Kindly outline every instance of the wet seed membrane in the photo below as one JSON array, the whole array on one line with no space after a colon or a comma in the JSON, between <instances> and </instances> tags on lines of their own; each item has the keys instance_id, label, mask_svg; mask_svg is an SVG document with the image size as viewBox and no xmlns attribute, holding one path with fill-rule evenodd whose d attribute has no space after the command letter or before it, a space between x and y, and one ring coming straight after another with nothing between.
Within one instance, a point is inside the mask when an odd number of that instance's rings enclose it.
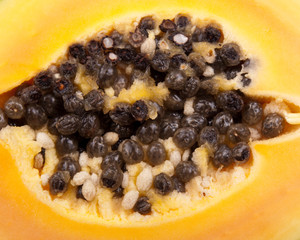
<instances>
[{"instance_id":1,"label":"wet seed membrane","mask_svg":"<svg viewBox=\"0 0 300 240\"><path fill-rule=\"evenodd\" d=\"M22 84L5 104L4 109L0 109L0 127L28 125L36 131L46 127L49 133L56 136L55 148L60 160L55 171L48 181L50 195L59 196L67 191L71 181L75 182L74 194L76 198L91 202L95 197L95 185L112 190L114 198L126 198L123 181L128 166L143 162L147 163L150 168L163 164L168 158L167 151L162 141L171 137L176 147L183 151L190 150L190 156L184 161L174 164L174 174L170 175L162 172L154 176L145 170L140 178L144 184L138 198L129 206L124 203L126 208L144 215L151 214L151 200L146 195L147 189L155 189L156 194L167 195L174 191L185 193L185 185L195 177L201 175L200 168L192 161L193 151L199 147L206 147L213 153L210 160L216 170L221 167L225 171L236 163L243 164L250 160L251 152L249 145L251 138L250 128L259 129L262 138L271 138L279 136L283 132L285 123L284 118L278 113L263 114L263 104L242 94L242 88L251 85L251 79L246 71L251 60L243 55L241 46L233 42L224 42L222 28L215 24L199 27L192 24L189 17L178 14L174 20L166 19L158 23L151 17L143 17L134 31L123 35L114 30L100 39L96 38L84 43L75 43L69 47L64 61L36 75L33 80L33 85ZM133 83L134 76L140 76L141 80L154 84L164 83L170 93L161 105L154 100L140 99L133 103L119 102L107 113L103 112L107 88L113 89L115 97L124 89L129 89ZM89 180L79 181L86 174L78 159L78 154L93 158L102 158L101 170L96 183ZM84 74L92 79L97 87L84 95L74 82L79 68L84 69ZM220 91L214 87L214 78L217 74L227 80L240 79L240 90ZM214 47L210 59L195 50L195 44L208 43ZM34 168L41 170L45 162L45 151L43 147L34 160ZM149 117L154 108L155 117Z\"/></svg>"}]
</instances>

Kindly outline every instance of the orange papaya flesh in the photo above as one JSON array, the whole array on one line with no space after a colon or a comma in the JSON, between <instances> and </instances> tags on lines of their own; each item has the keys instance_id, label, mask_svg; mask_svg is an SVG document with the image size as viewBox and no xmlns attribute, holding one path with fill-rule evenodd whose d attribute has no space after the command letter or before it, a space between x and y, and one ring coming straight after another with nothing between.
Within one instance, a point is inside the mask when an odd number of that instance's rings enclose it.
<instances>
[{"instance_id":1,"label":"orange papaya flesh","mask_svg":"<svg viewBox=\"0 0 300 240\"><path fill-rule=\"evenodd\" d=\"M2 147L0 151L4 161L0 176L2 184L0 194L1 222L0 235L5 239L130 239L153 239L153 235L160 239L240 239L245 236L249 239L297 239L300 235L300 208L299 203L300 195L297 189L300 182L299 175L300 165L298 159L300 155L298 148L300 141L299 130L276 139L253 143L254 166L247 180L219 198L211 201L200 210L175 218L149 224L139 224L131 223L122 227L111 224L86 223L82 221L69 219L38 200L34 194L23 184L20 173L8 151ZM0 31L7 32L0 45L8 48L0 48L0 85L1 91L5 93L31 77L57 59L68 45L86 34L121 18L131 18L134 11L142 16L158 12L168 15L179 12L187 12L192 15L199 15L215 19L222 24L228 23L233 33L244 48L257 55L257 75L252 86L246 90L247 94L282 98L299 106L300 86L295 84L300 72L297 68L300 59L293 54L300 51L299 33L294 22L298 20L293 7L287 6L281 1L277 1L271 6L263 1L254 3L250 1L237 5L230 1L223 3L219 1L203 1L201 5L196 1L177 1L170 6L171 1L151 1L145 10L146 5L137 1L129 1L135 10L124 8L128 2L116 1L107 5L102 2L87 1L84 7L75 1L29 2L21 9L15 5L4 1L0 9L3 27ZM22 30L25 34L24 39L20 39L18 31L20 21L11 21L23 17L30 18L22 24ZM51 15L42 16L42 10L46 11L55 10L55 17ZM25 8L32 10L32 16L28 17ZM280 7L287 9L285 14L278 10ZM13 26L14 32L7 31L8 26ZM60 33L69 28L75 31ZM256 39L260 34L264 36L261 40ZM66 7L70 9L70 14L66 13ZM52 36L58 36L48 43ZM38 23L38 19L46 20ZM14 51L7 51L10 47ZM8 16L14 16L11 20Z\"/></svg>"},{"instance_id":2,"label":"orange papaya flesh","mask_svg":"<svg viewBox=\"0 0 300 240\"><path fill-rule=\"evenodd\" d=\"M152 225L137 226L133 223L127 226L119 227L108 225L91 224L72 220L60 215L48 206L40 202L32 192L23 184L18 171L10 154L5 148L1 147L1 157L5 160L1 169L1 183L0 202L2 225L0 233L7 239L17 239L21 234L23 239L129 239L133 236L137 239L153 239L153 235L160 239L203 239L212 237L216 239L238 239L246 236L246 239L296 239L299 235L299 218L300 210L298 205L299 195L298 187L299 181L297 173L300 168L296 153L300 142L299 130L295 136L284 136L278 141L263 142L254 144L254 157L259 163L254 173L247 182L242 184L232 193L222 199L217 199L201 211L191 215ZM272 166L268 165L268 159L272 159ZM17 226L20 231L14 231Z\"/></svg>"}]
</instances>

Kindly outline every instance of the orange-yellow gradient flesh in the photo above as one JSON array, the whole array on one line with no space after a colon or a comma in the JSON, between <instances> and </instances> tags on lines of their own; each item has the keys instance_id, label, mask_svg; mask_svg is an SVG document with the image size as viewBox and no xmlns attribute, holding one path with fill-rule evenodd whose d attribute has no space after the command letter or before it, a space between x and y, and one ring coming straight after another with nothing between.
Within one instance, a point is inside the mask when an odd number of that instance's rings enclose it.
<instances>
[{"instance_id":1,"label":"orange-yellow gradient flesh","mask_svg":"<svg viewBox=\"0 0 300 240\"><path fill-rule=\"evenodd\" d=\"M214 19L231 32L232 38L239 42L243 49L254 55L253 64L257 73L252 86L246 91L250 94L275 96L300 105L300 30L298 26L300 16L295 9L300 9L300 2L275 0L271 2L247 0L240 1L230 0L159 0L155 1L123 0L106 1L102 0L26 0L4 0L0 4L0 92L4 93L17 86L22 82L28 80L42 69L59 58L70 44L124 19L158 13L172 18L178 12L189 13L202 19ZM186 240L213 239L273 239L284 240L300 238L300 147L300 132L298 131L272 140L253 144L255 169L247 180L231 192L211 201L203 210L173 219L168 219L160 223L146 224L132 224L120 227L109 224L93 224L73 220L63 216L50 207L40 202L35 195L24 185L14 160L3 146L0 146L1 165L0 172L0 239L11 240L19 239L26 240L61 240L79 240L158 239Z\"/></svg>"}]
</instances>

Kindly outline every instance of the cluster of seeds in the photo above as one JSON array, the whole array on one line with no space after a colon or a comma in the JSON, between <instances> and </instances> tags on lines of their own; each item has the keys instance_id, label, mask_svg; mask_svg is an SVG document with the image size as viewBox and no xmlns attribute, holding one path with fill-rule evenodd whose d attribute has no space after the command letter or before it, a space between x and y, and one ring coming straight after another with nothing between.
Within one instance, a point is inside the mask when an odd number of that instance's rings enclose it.
<instances>
[{"instance_id":1,"label":"cluster of seeds","mask_svg":"<svg viewBox=\"0 0 300 240\"><path fill-rule=\"evenodd\" d=\"M220 26L214 23L199 27L193 25L188 16L179 15L173 20L165 19L158 25L152 17L143 17L133 32L122 34L115 30L85 43L75 43L68 48L66 59L59 64L39 73L33 80L33 84L22 84L0 112L0 127L29 125L33 130L38 130L46 126L51 136L56 136L55 149L60 160L53 175L48 180L50 195L61 195L68 189L70 181L76 188L75 196L90 202L96 197L96 185L112 190L115 198L123 198L122 205L124 209L131 209L142 214L151 214L151 202L145 193L153 187L158 195L166 195L174 191L185 192L185 184L201 173L198 167L192 160L192 155L195 149L201 146L209 148L212 153L211 162L216 169L221 167L225 169L237 162L244 163L250 159L251 152L248 144L251 139L251 128L259 129L264 139L279 136L284 131L284 119L279 113L271 113L264 117L262 104L244 95L240 90L220 91L214 85L214 75L222 76L229 81L240 76L241 86L245 87L252 83L245 70L251 61L244 57L238 44L231 42L224 43L224 36ZM129 89L138 75L140 80L156 84L163 83L170 93L161 105L153 99L139 99L133 103L119 102L108 112L103 111L107 95L105 89L113 88L115 97L124 89ZM127 166L143 162L148 163L136 179L137 190L123 192L128 180ZM84 69L84 75L91 77L98 87L83 95L74 82L79 67ZM41 170L45 162L45 151L54 144L46 133L40 132L37 140L44 143L42 150L35 156L34 167ZM89 158L99 158L101 173L91 175L82 169L82 162ZM168 159L175 171L172 175L162 172L156 175L152 175L152 168L165 163ZM169 157L163 141L171 138L176 147L187 154L183 162L179 151L173 151ZM196 44L207 43L212 49L209 56L196 51ZM156 113L155 117L150 118L150 113L154 108Z\"/></svg>"}]
</instances>

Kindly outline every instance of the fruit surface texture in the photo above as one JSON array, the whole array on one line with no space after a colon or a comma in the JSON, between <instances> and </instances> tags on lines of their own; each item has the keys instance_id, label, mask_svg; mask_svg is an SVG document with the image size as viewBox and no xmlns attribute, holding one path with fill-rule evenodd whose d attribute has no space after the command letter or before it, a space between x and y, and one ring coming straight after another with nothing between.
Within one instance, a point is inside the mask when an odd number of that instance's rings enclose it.
<instances>
[{"instance_id":1,"label":"fruit surface texture","mask_svg":"<svg viewBox=\"0 0 300 240\"><path fill-rule=\"evenodd\" d=\"M96 0L47 0L13 1L3 0L0 5L0 104L4 103L13 88L28 80L62 56L69 45L94 34L101 30L120 25L124 28L133 21L147 15L155 15L162 19L171 18L178 13L185 13L200 19L211 19L221 24L232 39L238 42L247 52L253 62L252 67L255 74L252 78L253 83L243 91L248 94L258 98L264 96L286 101L296 113L300 105L300 56L299 1L250 1L192 0L188 1L180 0L143 1L135 0L118 0L112 1ZM84 239L88 240L99 239L111 240L116 239L171 239L175 240L190 239L270 239L283 240L300 238L300 130L295 126L291 131L279 137L269 140L255 141L251 143L253 162L250 173L246 180L215 198L207 198L191 211L172 214L167 217L154 218L147 222L120 221L116 219L109 221L86 215L75 215L56 206L55 202L48 204L48 200L36 195L32 189L36 189L35 180L30 187L30 179L25 179L20 170L23 166L22 159L14 159L3 141L0 146L1 165L0 172L0 239L10 240L19 239L58 239ZM24 158L32 152L37 149L29 149Z\"/></svg>"}]
</instances>

